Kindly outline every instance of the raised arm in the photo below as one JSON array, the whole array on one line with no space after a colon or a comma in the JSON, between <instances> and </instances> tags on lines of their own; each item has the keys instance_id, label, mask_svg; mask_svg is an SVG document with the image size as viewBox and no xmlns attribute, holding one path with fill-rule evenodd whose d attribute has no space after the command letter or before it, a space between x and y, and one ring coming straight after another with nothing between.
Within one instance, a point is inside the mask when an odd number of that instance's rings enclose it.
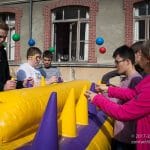
<instances>
[{"instance_id":1,"label":"raised arm","mask_svg":"<svg viewBox=\"0 0 150 150\"><path fill-rule=\"evenodd\" d=\"M117 98L123 100L123 101L127 101L133 98L136 94L135 90L127 88L113 87L109 86L111 87L108 87L108 96L111 97Z\"/></svg>"}]
</instances>

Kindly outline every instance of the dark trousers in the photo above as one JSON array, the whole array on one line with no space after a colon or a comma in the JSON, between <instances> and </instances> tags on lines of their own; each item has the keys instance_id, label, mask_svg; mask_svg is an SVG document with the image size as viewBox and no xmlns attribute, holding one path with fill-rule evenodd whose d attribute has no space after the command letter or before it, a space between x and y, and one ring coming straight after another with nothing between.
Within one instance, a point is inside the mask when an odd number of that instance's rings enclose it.
<instances>
[{"instance_id":1,"label":"dark trousers","mask_svg":"<svg viewBox=\"0 0 150 150\"><path fill-rule=\"evenodd\" d=\"M114 139L112 139L111 148L111 150L136 150L136 145L134 144L129 144L118 141Z\"/></svg>"}]
</instances>

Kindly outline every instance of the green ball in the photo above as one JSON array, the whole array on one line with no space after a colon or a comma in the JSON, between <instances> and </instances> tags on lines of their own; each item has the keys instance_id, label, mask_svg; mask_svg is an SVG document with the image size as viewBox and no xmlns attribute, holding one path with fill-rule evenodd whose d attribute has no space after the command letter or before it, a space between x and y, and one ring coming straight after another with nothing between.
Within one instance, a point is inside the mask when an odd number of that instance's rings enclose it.
<instances>
[{"instance_id":1,"label":"green ball","mask_svg":"<svg viewBox=\"0 0 150 150\"><path fill-rule=\"evenodd\" d=\"M20 35L16 33L14 35L13 33L12 39L15 41L19 41L20 39Z\"/></svg>"},{"instance_id":2,"label":"green ball","mask_svg":"<svg viewBox=\"0 0 150 150\"><path fill-rule=\"evenodd\" d=\"M55 48L54 47L50 47L49 50L49 51L53 53L54 51L55 53Z\"/></svg>"}]
</instances>

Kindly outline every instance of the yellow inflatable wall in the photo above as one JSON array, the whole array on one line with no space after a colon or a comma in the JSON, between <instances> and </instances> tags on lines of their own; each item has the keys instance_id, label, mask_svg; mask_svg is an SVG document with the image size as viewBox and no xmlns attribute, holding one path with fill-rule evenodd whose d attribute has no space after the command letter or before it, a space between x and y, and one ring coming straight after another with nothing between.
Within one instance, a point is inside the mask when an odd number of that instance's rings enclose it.
<instances>
[{"instance_id":1,"label":"yellow inflatable wall","mask_svg":"<svg viewBox=\"0 0 150 150\"><path fill-rule=\"evenodd\" d=\"M48 101L51 92L57 92L58 108L58 115L62 110L65 103L65 101L71 88L75 88L75 99L78 99L81 93L82 89L85 85L89 88L91 84L89 81L85 80L77 80L75 81L66 82L62 83L58 83L47 86L31 88L29 88L14 90L4 92L0 92L0 146L5 145L5 143L13 142L14 141L18 139L23 137L28 136L32 133L34 133L37 128L42 116Z\"/></svg>"}]
</instances>

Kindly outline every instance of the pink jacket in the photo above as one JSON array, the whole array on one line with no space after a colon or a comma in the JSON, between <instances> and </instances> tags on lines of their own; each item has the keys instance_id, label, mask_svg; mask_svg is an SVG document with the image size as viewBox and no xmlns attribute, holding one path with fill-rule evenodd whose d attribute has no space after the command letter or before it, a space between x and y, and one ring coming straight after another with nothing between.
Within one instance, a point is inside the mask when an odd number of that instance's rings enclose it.
<instances>
[{"instance_id":1,"label":"pink jacket","mask_svg":"<svg viewBox=\"0 0 150 150\"><path fill-rule=\"evenodd\" d=\"M136 137L136 141L134 141L132 142L137 144L137 150L150 150L150 75L148 75L136 86L134 90L116 87L109 87L108 92L109 96L111 97L115 97L125 101L127 102L122 105L120 105L110 101L105 97L103 95L99 94L95 96L92 102L93 103L98 106L102 110L110 116L116 119L117 120L123 121L136 120L137 122Z\"/></svg>"}]
</instances>

